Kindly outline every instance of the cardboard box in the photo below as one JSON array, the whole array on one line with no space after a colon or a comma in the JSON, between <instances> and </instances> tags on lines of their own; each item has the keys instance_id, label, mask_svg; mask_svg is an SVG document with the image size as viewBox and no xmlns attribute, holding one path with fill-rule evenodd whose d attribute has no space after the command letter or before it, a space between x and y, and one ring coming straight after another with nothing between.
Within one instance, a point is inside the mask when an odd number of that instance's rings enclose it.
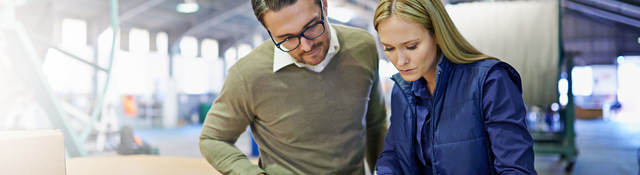
<instances>
[{"instance_id":1,"label":"cardboard box","mask_svg":"<svg viewBox=\"0 0 640 175\"><path fill-rule=\"evenodd\" d=\"M169 157L149 155L128 155L124 156L120 155L114 156L90 157L79 157L69 159L68 175L216 175L220 174L203 158L173 157Z\"/></svg>"},{"instance_id":2,"label":"cardboard box","mask_svg":"<svg viewBox=\"0 0 640 175\"><path fill-rule=\"evenodd\" d=\"M64 140L62 132L55 130L30 130L28 131L0 131L0 174L15 175L65 175L66 172Z\"/></svg>"}]
</instances>

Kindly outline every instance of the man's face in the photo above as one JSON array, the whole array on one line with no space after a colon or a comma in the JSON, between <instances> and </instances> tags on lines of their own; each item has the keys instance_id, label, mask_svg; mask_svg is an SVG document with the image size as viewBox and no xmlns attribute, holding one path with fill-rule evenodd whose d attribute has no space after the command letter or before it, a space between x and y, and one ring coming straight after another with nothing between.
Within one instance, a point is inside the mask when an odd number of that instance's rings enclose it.
<instances>
[{"instance_id":1,"label":"man's face","mask_svg":"<svg viewBox=\"0 0 640 175\"><path fill-rule=\"evenodd\" d=\"M321 9L315 2L315 0L298 0L296 3L282 8L277 12L270 10L265 13L263 17L263 21L266 27L270 32L275 42L281 42L290 37L295 37L311 26L321 21ZM320 36L311 40L304 37L300 37L300 45L295 49L288 52L297 62L312 65L316 65L323 61L328 50L330 38L328 25L325 22L325 32Z\"/></svg>"}]
</instances>

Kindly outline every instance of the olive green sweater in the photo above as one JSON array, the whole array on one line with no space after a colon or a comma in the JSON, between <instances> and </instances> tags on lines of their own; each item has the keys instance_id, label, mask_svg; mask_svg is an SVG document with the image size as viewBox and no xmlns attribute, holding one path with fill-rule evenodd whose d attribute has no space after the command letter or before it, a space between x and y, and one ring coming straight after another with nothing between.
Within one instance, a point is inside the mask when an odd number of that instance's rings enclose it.
<instances>
[{"instance_id":1,"label":"olive green sweater","mask_svg":"<svg viewBox=\"0 0 640 175\"><path fill-rule=\"evenodd\" d=\"M270 41L265 42L231 67L218 99L214 102L206 118L200 138L200 150L209 163L222 174L254 174L263 173L280 175L291 174L364 174L364 161L366 156L370 169L375 166L375 161L383 146L383 141L387 131L385 105L378 81L378 58L374 40L371 35L362 30L333 24L337 32L341 48L322 72L318 73L291 65L273 73L273 60L274 44ZM253 165L233 144L249 125L259 147L260 165Z\"/></svg>"}]
</instances>

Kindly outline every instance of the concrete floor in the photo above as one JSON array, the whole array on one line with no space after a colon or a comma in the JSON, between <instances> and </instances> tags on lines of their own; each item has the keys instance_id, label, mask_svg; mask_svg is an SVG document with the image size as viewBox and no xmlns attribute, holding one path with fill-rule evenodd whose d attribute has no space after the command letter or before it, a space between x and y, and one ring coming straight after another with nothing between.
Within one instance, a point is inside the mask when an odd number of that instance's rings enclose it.
<instances>
[{"instance_id":1,"label":"concrete floor","mask_svg":"<svg viewBox=\"0 0 640 175\"><path fill-rule=\"evenodd\" d=\"M572 174L577 175L640 175L639 170L638 150L640 147L640 122L623 122L596 120L587 121L579 119L576 123L576 141L579 152ZM136 130L135 133L147 142L159 149L159 154L164 156L187 157L202 157L199 152L198 139L202 125L190 125L174 129L162 130ZM544 175L556 175L565 174L564 169L565 162L559 161L559 156L555 155L536 155L535 166L539 174ZM249 143L241 138L237 146L244 147Z\"/></svg>"},{"instance_id":2,"label":"concrete floor","mask_svg":"<svg viewBox=\"0 0 640 175\"><path fill-rule=\"evenodd\" d=\"M640 174L639 169L638 150L640 147L640 123L625 123L612 121L594 120L589 121L585 120L578 120L576 123L576 134L577 132L576 142L579 152L572 174L579 175L602 175L606 174L619 175L633 175ZM559 161L559 156L551 155L536 155L535 167L539 174L543 175L547 174L551 175L564 174L564 170L565 162Z\"/></svg>"},{"instance_id":3,"label":"concrete floor","mask_svg":"<svg viewBox=\"0 0 640 175\"><path fill-rule=\"evenodd\" d=\"M134 134L140 137L140 138L154 147L157 147L159 154L163 156L182 157L203 157L200 153L198 144L199 136L201 131L202 125L188 125L173 129L156 129L138 130L134 130Z\"/></svg>"}]
</instances>

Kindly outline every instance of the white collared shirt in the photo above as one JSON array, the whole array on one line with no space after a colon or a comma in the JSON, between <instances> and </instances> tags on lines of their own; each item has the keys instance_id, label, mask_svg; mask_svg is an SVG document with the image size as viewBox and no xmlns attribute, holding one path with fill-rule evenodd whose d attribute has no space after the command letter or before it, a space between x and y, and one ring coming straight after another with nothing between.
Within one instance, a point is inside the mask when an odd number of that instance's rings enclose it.
<instances>
[{"instance_id":1,"label":"white collared shirt","mask_svg":"<svg viewBox=\"0 0 640 175\"><path fill-rule=\"evenodd\" d=\"M274 57L273 72L277 72L279 70L291 64L294 64L299 67L303 67L307 69L318 73L323 71L325 67L329 64L333 57L337 54L340 49L339 41L337 35L337 33L333 26L330 25L327 20L326 24L329 24L330 31L330 37L329 48L325 57L323 61L316 65L310 65L297 62L292 56L287 53L282 51L276 47L274 47Z\"/></svg>"}]
</instances>

